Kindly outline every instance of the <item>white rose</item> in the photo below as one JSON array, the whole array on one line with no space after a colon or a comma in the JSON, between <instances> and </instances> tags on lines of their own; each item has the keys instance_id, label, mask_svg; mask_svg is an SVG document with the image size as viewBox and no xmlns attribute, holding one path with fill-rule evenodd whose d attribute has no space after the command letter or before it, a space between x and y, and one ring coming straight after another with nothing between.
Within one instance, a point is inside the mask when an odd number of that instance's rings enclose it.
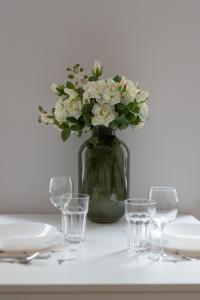
<instances>
[{"instance_id":1,"label":"white rose","mask_svg":"<svg viewBox=\"0 0 200 300\"><path fill-rule=\"evenodd\" d=\"M108 79L107 81L107 85L106 90L103 95L103 97L107 99L109 104L112 105L114 105L120 102L121 98L121 95L118 88L119 88L118 82L117 84L113 79Z\"/></svg>"},{"instance_id":2,"label":"white rose","mask_svg":"<svg viewBox=\"0 0 200 300\"><path fill-rule=\"evenodd\" d=\"M80 100L76 98L74 98L74 99L69 97L68 99L64 100L63 105L64 107L68 117L75 117L73 118L77 119L81 116L82 112L82 104Z\"/></svg>"},{"instance_id":3,"label":"white rose","mask_svg":"<svg viewBox=\"0 0 200 300\"><path fill-rule=\"evenodd\" d=\"M90 99L93 98L97 99L101 97L99 94L96 82L94 81L90 82L88 82L85 87L84 97L86 97Z\"/></svg>"},{"instance_id":4,"label":"white rose","mask_svg":"<svg viewBox=\"0 0 200 300\"><path fill-rule=\"evenodd\" d=\"M54 115L55 113L55 119L56 117L57 121L61 122L65 122L66 120L67 115L63 105L62 97L60 97L58 101L57 101L55 106L55 110Z\"/></svg>"},{"instance_id":5,"label":"white rose","mask_svg":"<svg viewBox=\"0 0 200 300\"><path fill-rule=\"evenodd\" d=\"M96 99L97 102L101 104L103 104L108 103L110 99L109 95L109 91L107 89L107 84L105 80L101 79L101 80L96 81L96 89L98 96Z\"/></svg>"},{"instance_id":6,"label":"white rose","mask_svg":"<svg viewBox=\"0 0 200 300\"><path fill-rule=\"evenodd\" d=\"M103 93L107 86L106 81L102 79L99 80L94 83L96 83L96 87L97 91L99 94L103 94Z\"/></svg>"},{"instance_id":7,"label":"white rose","mask_svg":"<svg viewBox=\"0 0 200 300\"><path fill-rule=\"evenodd\" d=\"M108 127L111 121L112 122L114 120L117 114L115 111L114 106L111 106L107 104L95 104L92 111L94 115L92 118L92 125L95 126L102 125Z\"/></svg>"},{"instance_id":8,"label":"white rose","mask_svg":"<svg viewBox=\"0 0 200 300\"><path fill-rule=\"evenodd\" d=\"M57 87L58 89L59 85L55 83L52 83L50 89L51 89L53 93L58 94Z\"/></svg>"},{"instance_id":9,"label":"white rose","mask_svg":"<svg viewBox=\"0 0 200 300\"><path fill-rule=\"evenodd\" d=\"M50 114L46 113L41 113L40 118L41 116L41 121L47 124L51 124L54 123L54 120L51 118L48 117L51 116Z\"/></svg>"},{"instance_id":10,"label":"white rose","mask_svg":"<svg viewBox=\"0 0 200 300\"><path fill-rule=\"evenodd\" d=\"M149 93L145 91L141 91L136 95L135 99L137 102L141 102L146 100L148 98L149 94Z\"/></svg>"},{"instance_id":11,"label":"white rose","mask_svg":"<svg viewBox=\"0 0 200 300\"><path fill-rule=\"evenodd\" d=\"M139 90L135 84L130 80L126 80L126 78L124 77L122 77L119 85L120 85L122 93L122 97L121 102L126 105L132 101L133 101L137 94Z\"/></svg>"}]
</instances>

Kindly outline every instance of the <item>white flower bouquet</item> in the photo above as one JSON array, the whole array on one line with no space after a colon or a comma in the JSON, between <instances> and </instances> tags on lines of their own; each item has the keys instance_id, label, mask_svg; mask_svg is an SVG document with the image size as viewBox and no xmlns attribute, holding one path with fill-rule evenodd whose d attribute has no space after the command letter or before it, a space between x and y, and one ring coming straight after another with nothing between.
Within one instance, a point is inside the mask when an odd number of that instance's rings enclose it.
<instances>
[{"instance_id":1,"label":"white flower bouquet","mask_svg":"<svg viewBox=\"0 0 200 300\"><path fill-rule=\"evenodd\" d=\"M38 120L47 124L53 124L61 130L61 136L63 141L66 141L72 132L80 136L85 132L92 129L97 126L101 126L110 127L116 129L124 129L129 126L136 127L142 127L147 119L148 113L148 108L147 104L148 96L148 92L140 89L138 85L127 79L123 76L118 75L113 78L106 79L100 79L103 71L103 68L100 63L96 61L91 71L91 75L85 75L84 70L79 64L67 68L68 78L66 84L52 84L51 89L58 99L50 114L40 106L39 107L40 114Z\"/></svg>"}]
</instances>

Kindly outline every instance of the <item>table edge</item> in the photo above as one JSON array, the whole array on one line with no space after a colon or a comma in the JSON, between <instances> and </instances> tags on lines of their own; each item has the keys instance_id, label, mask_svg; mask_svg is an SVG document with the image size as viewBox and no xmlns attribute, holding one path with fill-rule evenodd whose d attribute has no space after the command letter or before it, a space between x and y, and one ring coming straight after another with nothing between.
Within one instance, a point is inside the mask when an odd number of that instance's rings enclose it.
<instances>
[{"instance_id":1,"label":"table edge","mask_svg":"<svg viewBox=\"0 0 200 300\"><path fill-rule=\"evenodd\" d=\"M195 293L200 292L200 283L194 284L153 284L148 284L90 284L78 284L80 285L74 284L66 285L62 284L46 285L11 285L0 285L0 293L27 293L27 292L36 294L39 293L78 293L76 294L83 293L128 293L132 292L143 293L157 293L164 292L169 294L172 293L181 293L179 292L189 293L193 292Z\"/></svg>"}]
</instances>

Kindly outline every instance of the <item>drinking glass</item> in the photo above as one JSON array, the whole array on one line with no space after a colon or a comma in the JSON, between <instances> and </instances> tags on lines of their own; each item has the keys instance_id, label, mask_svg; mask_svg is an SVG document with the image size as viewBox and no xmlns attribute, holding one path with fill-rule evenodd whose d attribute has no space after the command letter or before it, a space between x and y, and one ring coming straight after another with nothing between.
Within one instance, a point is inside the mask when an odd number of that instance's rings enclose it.
<instances>
[{"instance_id":1,"label":"drinking glass","mask_svg":"<svg viewBox=\"0 0 200 300\"><path fill-rule=\"evenodd\" d=\"M59 264L60 264L66 261L72 260L76 260L76 251L78 246L82 240L84 240L85 235L86 223L86 216L88 211L89 197L87 194L73 193L70 196L70 201L68 201L68 195L62 195L61 200L63 204L63 208L64 212L63 217L66 225L65 227L63 245L63 256L57 260Z\"/></svg>"},{"instance_id":2,"label":"drinking glass","mask_svg":"<svg viewBox=\"0 0 200 300\"><path fill-rule=\"evenodd\" d=\"M176 218L178 211L178 197L176 189L172 187L151 187L149 193L149 200L154 201L155 201L156 205L156 211L153 218L154 222L159 226L160 230L160 240L159 244L160 248L160 252L151 256L152 259L162 261L168 261L173 260L172 256L166 254L164 250L164 232L165 226Z\"/></svg>"},{"instance_id":3,"label":"drinking glass","mask_svg":"<svg viewBox=\"0 0 200 300\"><path fill-rule=\"evenodd\" d=\"M128 236L127 234L128 242L128 250L136 252L145 252L149 250L151 246L151 223L153 215L155 212L155 202L140 198L129 199L125 200L125 216L128 223Z\"/></svg>"},{"instance_id":4,"label":"drinking glass","mask_svg":"<svg viewBox=\"0 0 200 300\"><path fill-rule=\"evenodd\" d=\"M66 177L62 176L64 177L55 177L50 179L49 193L49 197L50 201L54 206L60 210L60 222L59 226L60 231L64 232L66 226L64 217L66 204L67 205L68 204L71 198L71 196L73 192L73 185L72 178L70 177Z\"/></svg>"},{"instance_id":5,"label":"drinking glass","mask_svg":"<svg viewBox=\"0 0 200 300\"><path fill-rule=\"evenodd\" d=\"M69 244L73 245L77 245L78 244L83 240L84 240L85 235L86 223L86 216L88 211L89 197L88 195L84 194L76 193L72 193L70 201L67 205L65 204L65 213L64 217L66 222L66 227L65 238Z\"/></svg>"}]
</instances>

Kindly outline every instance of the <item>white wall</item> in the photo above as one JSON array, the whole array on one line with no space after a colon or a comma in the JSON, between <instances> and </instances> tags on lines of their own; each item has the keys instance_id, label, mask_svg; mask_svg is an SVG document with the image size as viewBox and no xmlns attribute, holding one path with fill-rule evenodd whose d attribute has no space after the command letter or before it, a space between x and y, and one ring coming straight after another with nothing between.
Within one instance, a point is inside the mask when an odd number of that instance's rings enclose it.
<instances>
[{"instance_id":1,"label":"white wall","mask_svg":"<svg viewBox=\"0 0 200 300\"><path fill-rule=\"evenodd\" d=\"M48 202L48 182L50 177L56 175L70 175L77 181L77 150L85 138L72 138L64 145L57 130L37 123L37 108L39 104L49 108L53 106L55 99L49 89L51 82L64 80L66 66L78 62L89 69L95 59L100 60L106 69L105 75L123 74L137 81L150 92L150 119L143 130L133 131L129 129L118 134L127 143L131 151L131 195L145 196L150 185L167 185L177 187L179 193L181 210L192 213L200 218L200 163L199 159L200 149L199 131L200 125L200 81L200 20L199 16L200 1L196 0L86 0L0 0L0 97L1 101L0 118L0 212L50 212L55 211Z\"/></svg>"}]
</instances>

